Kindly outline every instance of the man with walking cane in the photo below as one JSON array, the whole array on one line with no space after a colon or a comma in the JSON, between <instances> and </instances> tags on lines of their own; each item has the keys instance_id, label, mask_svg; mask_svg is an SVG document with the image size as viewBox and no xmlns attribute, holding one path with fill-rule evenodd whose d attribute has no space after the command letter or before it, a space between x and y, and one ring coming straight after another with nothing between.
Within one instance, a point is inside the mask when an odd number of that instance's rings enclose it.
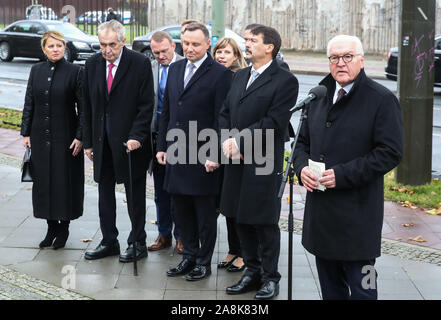
<instances>
[{"instance_id":1,"label":"man with walking cane","mask_svg":"<svg viewBox=\"0 0 441 320\"><path fill-rule=\"evenodd\" d=\"M149 135L154 99L151 65L148 58L125 47L125 28L119 21L111 20L100 25L98 30L101 52L86 61L84 91L85 108L84 115L84 146L86 155L94 162L94 180L98 182L100 226L103 238L97 248L86 252L85 258L89 260L97 259L119 254L121 262L132 262L134 257L134 244L136 244L136 261L147 256L145 224L146 206L145 200L147 167L151 157L151 151ZM124 183L126 191L132 229L128 239L128 248L124 254L120 254L119 243L117 239L116 216L115 183ZM131 167L128 166L128 155L126 151L130 151ZM129 169L132 173L129 180Z\"/></svg>"}]
</instances>

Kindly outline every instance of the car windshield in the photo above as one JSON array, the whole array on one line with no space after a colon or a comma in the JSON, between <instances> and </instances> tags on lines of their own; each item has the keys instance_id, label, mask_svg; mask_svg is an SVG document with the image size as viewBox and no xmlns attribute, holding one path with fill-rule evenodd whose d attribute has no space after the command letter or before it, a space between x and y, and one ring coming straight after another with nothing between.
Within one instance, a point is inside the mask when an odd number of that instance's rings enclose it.
<instances>
[{"instance_id":1,"label":"car windshield","mask_svg":"<svg viewBox=\"0 0 441 320\"><path fill-rule=\"evenodd\" d=\"M55 30L61 32L64 36L73 37L84 37L85 35L81 30L69 23L64 23L62 24L46 24L49 30Z\"/></svg>"}]
</instances>

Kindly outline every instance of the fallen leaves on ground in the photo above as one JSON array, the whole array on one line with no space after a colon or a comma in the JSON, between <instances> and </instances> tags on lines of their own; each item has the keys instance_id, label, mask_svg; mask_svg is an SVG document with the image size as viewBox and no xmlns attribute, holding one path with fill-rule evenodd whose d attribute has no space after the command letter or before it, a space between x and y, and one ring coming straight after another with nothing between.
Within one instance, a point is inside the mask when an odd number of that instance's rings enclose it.
<instances>
[{"instance_id":1,"label":"fallen leaves on ground","mask_svg":"<svg viewBox=\"0 0 441 320\"><path fill-rule=\"evenodd\" d=\"M427 242L427 241L423 239L421 235L418 236L413 238L409 238L408 241L413 241L422 243L420 242Z\"/></svg>"},{"instance_id":2,"label":"fallen leaves on ground","mask_svg":"<svg viewBox=\"0 0 441 320\"><path fill-rule=\"evenodd\" d=\"M441 207L437 209L433 209L425 212L429 213L427 214L436 215L441 215Z\"/></svg>"},{"instance_id":3,"label":"fallen leaves on ground","mask_svg":"<svg viewBox=\"0 0 441 320\"><path fill-rule=\"evenodd\" d=\"M400 204L404 207L407 207L414 210L417 209L418 209L418 207L414 205L414 204L409 201L406 201Z\"/></svg>"},{"instance_id":4,"label":"fallen leaves on ground","mask_svg":"<svg viewBox=\"0 0 441 320\"><path fill-rule=\"evenodd\" d=\"M81 239L81 241L85 243L90 242L91 242L94 240L90 238L84 238L86 239Z\"/></svg>"},{"instance_id":5,"label":"fallen leaves on ground","mask_svg":"<svg viewBox=\"0 0 441 320\"><path fill-rule=\"evenodd\" d=\"M414 227L415 226L414 223L406 223L401 225L404 227Z\"/></svg>"}]
</instances>

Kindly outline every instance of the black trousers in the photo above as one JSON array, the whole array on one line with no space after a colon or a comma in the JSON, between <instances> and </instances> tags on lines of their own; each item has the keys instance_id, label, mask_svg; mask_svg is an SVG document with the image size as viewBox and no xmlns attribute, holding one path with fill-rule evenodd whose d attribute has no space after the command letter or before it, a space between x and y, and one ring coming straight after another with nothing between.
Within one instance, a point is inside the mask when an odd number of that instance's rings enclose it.
<instances>
[{"instance_id":1,"label":"black trousers","mask_svg":"<svg viewBox=\"0 0 441 320\"><path fill-rule=\"evenodd\" d=\"M377 274L374 268L375 259L360 261L340 261L328 260L316 257L316 262L323 300L377 300Z\"/></svg>"},{"instance_id":2,"label":"black trousers","mask_svg":"<svg viewBox=\"0 0 441 320\"><path fill-rule=\"evenodd\" d=\"M237 224L237 229L240 241L242 253L246 267L246 271L245 274L253 277L260 275L262 276L262 281L272 281L279 282L281 276L278 270L278 263L280 252L280 230L278 225L259 225Z\"/></svg>"},{"instance_id":3,"label":"black trousers","mask_svg":"<svg viewBox=\"0 0 441 320\"><path fill-rule=\"evenodd\" d=\"M230 217L226 217L227 233L229 249L228 253L232 255L236 255L240 257L242 257L241 251L240 242L237 230L237 226L235 218Z\"/></svg>"},{"instance_id":4,"label":"black trousers","mask_svg":"<svg viewBox=\"0 0 441 320\"><path fill-rule=\"evenodd\" d=\"M180 228L181 236L184 249L183 254L183 259L188 259L199 265L210 266L216 241L217 233L216 196L203 196L181 195L172 194L172 199L175 210L175 217L176 223Z\"/></svg>"},{"instance_id":5,"label":"black trousers","mask_svg":"<svg viewBox=\"0 0 441 320\"><path fill-rule=\"evenodd\" d=\"M116 226L116 205L115 190L116 180L115 176L111 150L106 139L104 139L103 156L103 162L100 177L100 181L98 185L99 193L99 208L100 226L103 237L102 242L103 245L110 245L117 241L118 234L118 230ZM133 181L133 211L129 216L133 226L135 224L135 229L131 231L127 241L129 245L136 241L144 245L146 241L145 223L146 217L146 172L143 176L138 178ZM130 187L128 183L124 183L126 194L128 208L130 204Z\"/></svg>"}]
</instances>

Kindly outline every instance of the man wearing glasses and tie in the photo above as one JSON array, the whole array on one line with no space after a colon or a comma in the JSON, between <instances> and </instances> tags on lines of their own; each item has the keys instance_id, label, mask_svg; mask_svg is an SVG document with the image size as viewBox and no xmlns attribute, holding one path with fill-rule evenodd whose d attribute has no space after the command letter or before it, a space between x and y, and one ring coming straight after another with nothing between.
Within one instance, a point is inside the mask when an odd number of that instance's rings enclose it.
<instances>
[{"instance_id":1,"label":"man wearing glasses and tie","mask_svg":"<svg viewBox=\"0 0 441 320\"><path fill-rule=\"evenodd\" d=\"M330 74L319 83L327 87L327 96L311 103L306 120L299 135L294 158L294 168L300 182L307 190L303 227L302 244L311 253L316 256L316 263L323 299L373 299L377 299L377 275L374 267L375 259L381 255L381 235L384 206L383 176L398 165L401 160L403 151L403 130L401 109L398 101L393 93L381 85L367 77L364 71L364 54L361 42L357 37L342 35L332 38L328 44L328 52ZM319 175L312 173L309 160L325 164L325 170ZM325 191L318 191L319 184L325 187Z\"/></svg>"}]
</instances>

